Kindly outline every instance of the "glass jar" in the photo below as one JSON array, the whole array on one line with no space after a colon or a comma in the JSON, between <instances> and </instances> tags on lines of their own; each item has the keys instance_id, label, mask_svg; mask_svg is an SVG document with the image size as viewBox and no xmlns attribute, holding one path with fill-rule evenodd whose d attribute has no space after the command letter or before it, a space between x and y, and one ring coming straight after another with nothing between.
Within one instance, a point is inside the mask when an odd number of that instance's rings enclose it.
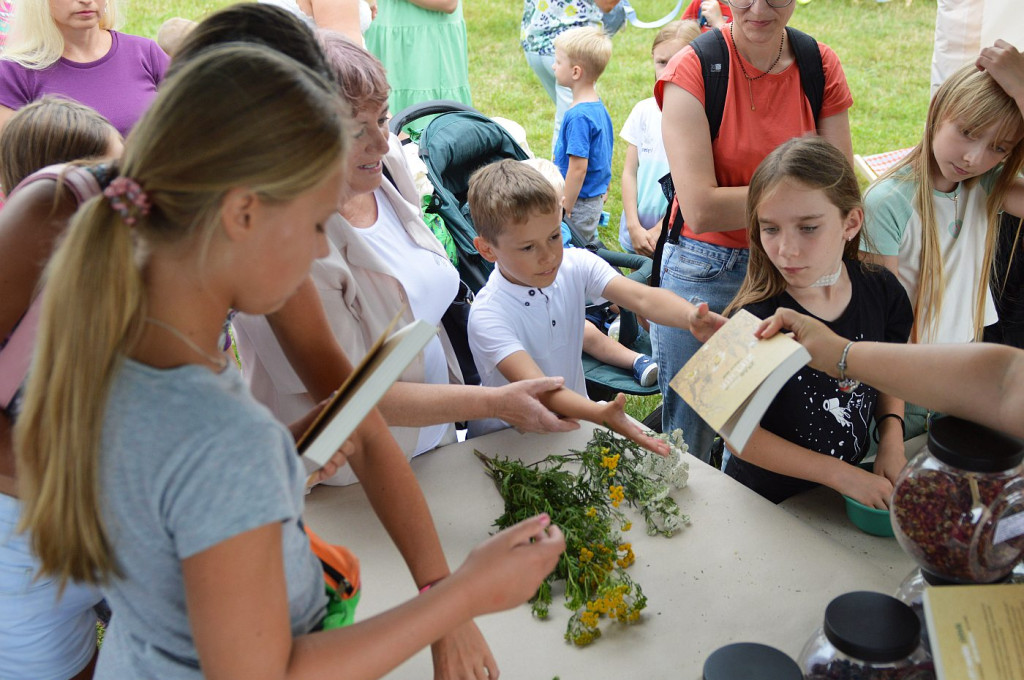
<instances>
[{"instance_id":1,"label":"glass jar","mask_svg":"<svg viewBox=\"0 0 1024 680\"><path fill-rule=\"evenodd\" d=\"M894 533L902 548L929 574L951 583L994 583L1007 577L1024 553L1024 442L994 430L957 418L945 417L932 422L926 447L908 463L896 481L891 505Z\"/></svg>"},{"instance_id":2,"label":"glass jar","mask_svg":"<svg viewBox=\"0 0 1024 680\"><path fill-rule=\"evenodd\" d=\"M931 586L942 586L961 585L937 577L919 568L914 568L901 584L895 595L896 599L910 607L918 618L921 625L921 645L930 656L931 651L929 638L925 620L923 599L925 590Z\"/></svg>"},{"instance_id":3,"label":"glass jar","mask_svg":"<svg viewBox=\"0 0 1024 680\"><path fill-rule=\"evenodd\" d=\"M935 680L934 668L930 658L920 644L921 624L911 608L891 596L880 593L859 591L845 594L833 599L826 609L823 626L812 636L801 652L798 663L807 680Z\"/></svg>"},{"instance_id":4,"label":"glass jar","mask_svg":"<svg viewBox=\"0 0 1024 680\"><path fill-rule=\"evenodd\" d=\"M772 647L756 643L734 643L720 648L708 657L703 667L703 680L736 680L741 678L745 680L804 680L799 666L786 654Z\"/></svg>"}]
</instances>

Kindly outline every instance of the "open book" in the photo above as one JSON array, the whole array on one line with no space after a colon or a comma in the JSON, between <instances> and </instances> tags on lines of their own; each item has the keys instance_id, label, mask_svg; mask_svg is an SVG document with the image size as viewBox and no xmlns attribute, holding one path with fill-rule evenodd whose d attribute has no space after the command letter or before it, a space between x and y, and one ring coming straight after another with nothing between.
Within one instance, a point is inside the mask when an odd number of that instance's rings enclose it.
<instances>
[{"instance_id":1,"label":"open book","mask_svg":"<svg viewBox=\"0 0 1024 680\"><path fill-rule=\"evenodd\" d=\"M939 586L927 588L924 593L925 618L938 680L1024 680L1024 584L999 584L1001 585Z\"/></svg>"},{"instance_id":2,"label":"open book","mask_svg":"<svg viewBox=\"0 0 1024 680\"><path fill-rule=\"evenodd\" d=\"M753 334L762 320L741 309L699 349L670 382L670 386L722 437L733 452L740 453L777 393L796 372L810 361L810 355L802 345L781 333L765 340L758 340Z\"/></svg>"},{"instance_id":3,"label":"open book","mask_svg":"<svg viewBox=\"0 0 1024 680\"><path fill-rule=\"evenodd\" d=\"M437 328L424 321L417 320L391 334L401 316L400 311L310 426L299 439L297 447L309 474L323 466L343 444L407 367L437 332Z\"/></svg>"}]
</instances>

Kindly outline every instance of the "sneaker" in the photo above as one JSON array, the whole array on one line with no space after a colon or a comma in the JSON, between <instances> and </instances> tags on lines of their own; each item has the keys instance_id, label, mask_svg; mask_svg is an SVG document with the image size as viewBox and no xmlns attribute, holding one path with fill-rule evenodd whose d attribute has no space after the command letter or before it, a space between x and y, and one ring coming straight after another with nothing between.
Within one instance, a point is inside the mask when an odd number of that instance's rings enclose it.
<instances>
[{"instance_id":1,"label":"sneaker","mask_svg":"<svg viewBox=\"0 0 1024 680\"><path fill-rule=\"evenodd\" d=\"M658 364L654 362L652 357L645 355L639 355L633 364L633 378L644 387L649 387L657 383L659 371Z\"/></svg>"}]
</instances>

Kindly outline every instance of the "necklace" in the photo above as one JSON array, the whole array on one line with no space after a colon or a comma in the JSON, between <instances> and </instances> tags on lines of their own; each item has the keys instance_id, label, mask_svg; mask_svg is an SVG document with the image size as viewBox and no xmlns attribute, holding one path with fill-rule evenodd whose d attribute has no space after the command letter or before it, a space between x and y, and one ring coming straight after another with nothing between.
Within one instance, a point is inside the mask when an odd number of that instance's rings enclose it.
<instances>
[{"instance_id":1,"label":"necklace","mask_svg":"<svg viewBox=\"0 0 1024 680\"><path fill-rule=\"evenodd\" d=\"M825 275L821 277L816 281L809 286L811 287L826 287L834 285L839 279L843 268L842 261L840 261L836 271L832 274Z\"/></svg>"},{"instance_id":2,"label":"necklace","mask_svg":"<svg viewBox=\"0 0 1024 680\"><path fill-rule=\"evenodd\" d=\"M953 222L949 225L950 232L954 239L958 237L963 225L963 220L960 215L958 203L960 192L961 184L958 183L954 188L952 195L950 197L953 202L954 208Z\"/></svg>"},{"instance_id":3,"label":"necklace","mask_svg":"<svg viewBox=\"0 0 1024 680\"><path fill-rule=\"evenodd\" d=\"M753 78L746 72L742 57L736 45L733 30L733 24L732 21L729 25L730 38L737 53L737 60L741 68L742 73L746 80L748 85L748 95L750 99L752 111L756 110L754 103L752 92L752 82L765 77L776 67L780 60L783 52L785 41L786 32L783 30L778 53L775 59L768 69L760 75Z\"/></svg>"},{"instance_id":4,"label":"necklace","mask_svg":"<svg viewBox=\"0 0 1024 680\"><path fill-rule=\"evenodd\" d=\"M227 357L215 355L204 350L197 344L183 333L173 326L157 319L150 317L146 317L145 322L159 327L167 331L176 337L184 343L190 348L218 368L218 372L224 370L227 366Z\"/></svg>"}]
</instances>

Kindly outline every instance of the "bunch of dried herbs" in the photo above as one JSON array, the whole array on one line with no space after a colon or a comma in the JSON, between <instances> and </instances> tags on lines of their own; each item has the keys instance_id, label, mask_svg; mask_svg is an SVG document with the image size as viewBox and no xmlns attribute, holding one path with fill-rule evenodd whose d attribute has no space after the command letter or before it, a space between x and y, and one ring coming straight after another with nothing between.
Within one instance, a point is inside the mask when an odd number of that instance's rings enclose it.
<instances>
[{"instance_id":1,"label":"bunch of dried herbs","mask_svg":"<svg viewBox=\"0 0 1024 680\"><path fill-rule=\"evenodd\" d=\"M623 540L621 533L630 531L632 524L621 507L624 502L642 515L649 535L671 536L689 521L669 494L673 488L682 488L688 480L688 465L680 457L687 449L680 430L660 436L668 441L672 452L666 458L644 450L633 442L604 429L595 429L593 437L584 450L551 456L532 464L475 453L486 467L505 503L505 513L494 522L501 529L545 511L566 535L566 549L552 574L547 578L532 601L534 616L546 619L552 598L552 583L565 581L565 606L573 612L564 637L578 646L588 645L601 635L601 617L627 624L636 622L647 601L640 587L625 571L636 560L630 543Z\"/></svg>"}]
</instances>

